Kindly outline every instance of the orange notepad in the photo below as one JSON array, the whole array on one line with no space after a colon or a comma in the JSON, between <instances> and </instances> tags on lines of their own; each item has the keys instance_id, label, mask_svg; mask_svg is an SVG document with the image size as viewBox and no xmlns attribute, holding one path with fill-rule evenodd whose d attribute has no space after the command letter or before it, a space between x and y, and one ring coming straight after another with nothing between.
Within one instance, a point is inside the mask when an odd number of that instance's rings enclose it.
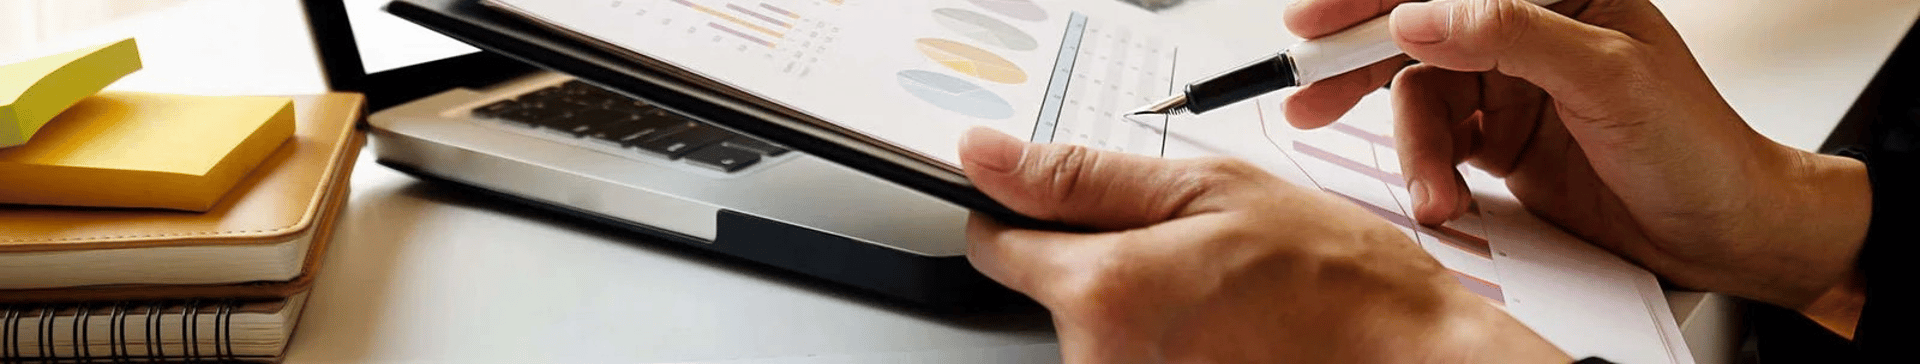
<instances>
[{"instance_id":1,"label":"orange notepad","mask_svg":"<svg viewBox=\"0 0 1920 364\"><path fill-rule=\"evenodd\" d=\"M24 145L0 150L0 197L0 204L151 208L202 211L210 209L238 182L293 134L294 118L291 100L285 97L201 96L127 92L103 92L84 99L56 117Z\"/></svg>"}]
</instances>

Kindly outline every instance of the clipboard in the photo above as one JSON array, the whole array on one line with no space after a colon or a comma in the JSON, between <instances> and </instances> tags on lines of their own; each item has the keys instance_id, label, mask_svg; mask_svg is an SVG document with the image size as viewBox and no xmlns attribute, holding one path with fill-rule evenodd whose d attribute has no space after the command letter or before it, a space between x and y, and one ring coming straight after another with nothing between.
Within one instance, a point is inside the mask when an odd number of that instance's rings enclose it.
<instances>
[{"instance_id":1,"label":"clipboard","mask_svg":"<svg viewBox=\"0 0 1920 364\"><path fill-rule=\"evenodd\" d=\"M574 77L650 103L704 123L778 143L986 215L1013 226L1053 230L1080 230L1060 223L1040 220L1014 212L976 189L961 171L941 162L859 134L831 128L832 124L774 104L751 99L751 94L696 85L666 71L646 66L631 57L565 33L486 6L478 0L396 0L386 7L390 13L479 48Z\"/></svg>"}]
</instances>

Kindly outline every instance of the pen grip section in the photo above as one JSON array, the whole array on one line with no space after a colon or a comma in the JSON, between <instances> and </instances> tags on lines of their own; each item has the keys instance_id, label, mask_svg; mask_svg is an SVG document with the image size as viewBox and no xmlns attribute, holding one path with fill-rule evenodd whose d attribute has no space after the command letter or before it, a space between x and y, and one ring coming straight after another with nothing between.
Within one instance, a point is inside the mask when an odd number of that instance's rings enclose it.
<instances>
[{"instance_id":1,"label":"pen grip section","mask_svg":"<svg viewBox=\"0 0 1920 364\"><path fill-rule=\"evenodd\" d=\"M1279 54L1188 85L1186 90L1187 102L1186 108L1193 113L1202 113L1277 90L1295 85L1293 60L1285 54Z\"/></svg>"}]
</instances>

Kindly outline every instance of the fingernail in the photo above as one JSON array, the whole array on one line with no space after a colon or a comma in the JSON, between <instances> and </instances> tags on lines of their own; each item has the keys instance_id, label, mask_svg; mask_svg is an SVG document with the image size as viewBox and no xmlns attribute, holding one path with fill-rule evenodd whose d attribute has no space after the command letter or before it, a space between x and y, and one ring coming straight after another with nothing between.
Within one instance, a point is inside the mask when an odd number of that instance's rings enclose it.
<instances>
[{"instance_id":1,"label":"fingernail","mask_svg":"<svg viewBox=\"0 0 1920 364\"><path fill-rule=\"evenodd\" d=\"M1408 186L1414 202L1414 210L1417 211L1431 203L1428 199L1431 195L1423 182L1416 180L1409 182ZM1415 215L1419 215L1416 211Z\"/></svg>"},{"instance_id":2,"label":"fingernail","mask_svg":"<svg viewBox=\"0 0 1920 364\"><path fill-rule=\"evenodd\" d=\"M963 159L974 165L996 172L1007 172L1018 166L1024 154L1026 143L1005 134L989 128L981 127L970 128L962 137L961 144L961 154Z\"/></svg>"},{"instance_id":3,"label":"fingernail","mask_svg":"<svg viewBox=\"0 0 1920 364\"><path fill-rule=\"evenodd\" d=\"M1410 42L1427 44L1443 42L1449 38L1452 6L1443 3L1425 2L1408 2L1397 6L1392 12L1391 26L1394 32Z\"/></svg>"}]
</instances>

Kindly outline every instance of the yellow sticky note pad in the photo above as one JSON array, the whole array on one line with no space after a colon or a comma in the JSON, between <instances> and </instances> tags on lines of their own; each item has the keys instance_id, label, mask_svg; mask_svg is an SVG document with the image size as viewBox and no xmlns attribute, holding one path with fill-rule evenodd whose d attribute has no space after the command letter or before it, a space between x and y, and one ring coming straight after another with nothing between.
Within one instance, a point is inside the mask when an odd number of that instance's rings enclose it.
<instances>
[{"instance_id":1,"label":"yellow sticky note pad","mask_svg":"<svg viewBox=\"0 0 1920 364\"><path fill-rule=\"evenodd\" d=\"M125 40L7 65L0 65L0 148L16 146L26 142L54 117L78 101L103 89L108 85L142 67L134 39L130 38Z\"/></svg>"},{"instance_id":2,"label":"yellow sticky note pad","mask_svg":"<svg viewBox=\"0 0 1920 364\"><path fill-rule=\"evenodd\" d=\"M0 149L0 203L72 206L160 208L195 211L209 210L240 180L293 135L294 127L292 100L284 97L202 96L107 91L81 100L44 126L32 142L17 147Z\"/></svg>"}]
</instances>

